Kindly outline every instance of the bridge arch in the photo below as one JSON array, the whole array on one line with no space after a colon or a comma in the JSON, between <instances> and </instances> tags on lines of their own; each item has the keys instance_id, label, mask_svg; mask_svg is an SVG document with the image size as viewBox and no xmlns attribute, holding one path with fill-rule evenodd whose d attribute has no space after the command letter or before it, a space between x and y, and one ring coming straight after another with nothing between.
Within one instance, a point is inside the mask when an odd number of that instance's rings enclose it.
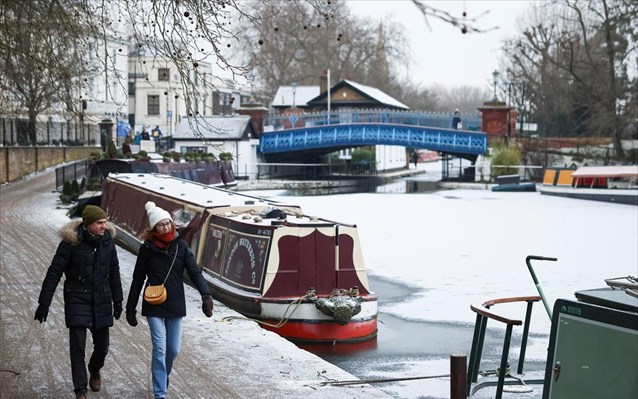
<instances>
[{"instance_id":1,"label":"bridge arch","mask_svg":"<svg viewBox=\"0 0 638 399\"><path fill-rule=\"evenodd\" d=\"M318 156L342 149L362 146L377 145L390 145L432 150L449 154L467 159L474 162L478 156L485 153L487 148L487 134L483 132L449 129L444 128L386 123L355 123L348 124L296 127L298 128L262 133L259 150L268 162L287 161L302 161L310 156Z\"/></svg>"}]
</instances>

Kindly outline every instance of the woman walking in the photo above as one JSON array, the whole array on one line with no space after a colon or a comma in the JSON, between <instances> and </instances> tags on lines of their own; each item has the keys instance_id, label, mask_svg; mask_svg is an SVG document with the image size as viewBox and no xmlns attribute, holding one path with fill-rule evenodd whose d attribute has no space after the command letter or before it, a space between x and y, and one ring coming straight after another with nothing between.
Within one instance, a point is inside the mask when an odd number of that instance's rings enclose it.
<instances>
[{"instance_id":1,"label":"woman walking","mask_svg":"<svg viewBox=\"0 0 638 399\"><path fill-rule=\"evenodd\" d=\"M175 360L179 353L181 342L181 324L186 312L183 275L185 269L202 297L202 310L207 317L212 317L213 309L213 301L207 284L187 243L181 239L168 212L149 201L145 205L150 227L143 236L144 241L139 250L126 307L126 320L133 327L137 326L136 307L143 287L165 285L166 299L161 304L151 304L143 300L141 314L147 317L152 343L152 359L151 363L154 398L165 398L170 374Z\"/></svg>"}]
</instances>

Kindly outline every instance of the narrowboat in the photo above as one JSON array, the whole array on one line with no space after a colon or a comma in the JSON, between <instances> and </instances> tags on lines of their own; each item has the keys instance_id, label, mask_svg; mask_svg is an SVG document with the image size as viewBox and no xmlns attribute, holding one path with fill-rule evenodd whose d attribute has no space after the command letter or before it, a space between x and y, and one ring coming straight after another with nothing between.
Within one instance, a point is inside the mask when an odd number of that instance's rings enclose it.
<instances>
[{"instance_id":1,"label":"narrowboat","mask_svg":"<svg viewBox=\"0 0 638 399\"><path fill-rule=\"evenodd\" d=\"M377 295L370 289L356 225L332 221L308 214L299 207L161 174L110 173L105 180L101 204L117 229L119 242L135 252L139 247L141 234L149 227L143 205L150 200L171 213L181 235L189 243L216 299L250 319L292 341L314 343L354 343L373 339L377 333Z\"/></svg>"},{"instance_id":2,"label":"narrowboat","mask_svg":"<svg viewBox=\"0 0 638 399\"><path fill-rule=\"evenodd\" d=\"M79 196L77 204L70 211L70 217L79 217L86 205L101 205L101 186L106 178L111 173L159 173L173 176L209 185L230 189L234 189L237 185L231 163L218 161L206 162L165 162L161 159L157 160L111 159L100 159L93 162L89 167L87 175L88 189Z\"/></svg>"},{"instance_id":3,"label":"narrowboat","mask_svg":"<svg viewBox=\"0 0 638 399\"><path fill-rule=\"evenodd\" d=\"M548 168L545 172L543 183L540 188L541 194L573 198L633 205L638 205L638 165L628 165L626 166L588 166L577 168Z\"/></svg>"}]
</instances>

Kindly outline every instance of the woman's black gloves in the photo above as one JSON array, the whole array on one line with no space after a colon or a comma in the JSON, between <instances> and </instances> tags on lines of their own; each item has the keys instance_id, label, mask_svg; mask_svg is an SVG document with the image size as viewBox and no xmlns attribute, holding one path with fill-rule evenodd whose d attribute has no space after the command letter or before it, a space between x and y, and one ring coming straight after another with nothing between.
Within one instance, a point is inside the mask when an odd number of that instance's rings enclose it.
<instances>
[{"instance_id":1,"label":"woman's black gloves","mask_svg":"<svg viewBox=\"0 0 638 399\"><path fill-rule=\"evenodd\" d=\"M206 317L212 317L213 311L213 300L211 295L205 295L201 297L203 302L202 305L202 310Z\"/></svg>"},{"instance_id":2,"label":"woman's black gloves","mask_svg":"<svg viewBox=\"0 0 638 399\"><path fill-rule=\"evenodd\" d=\"M137 326L138 323L136 317L136 311L134 310L130 311L127 311L126 314L126 319L129 325L133 327Z\"/></svg>"}]
</instances>

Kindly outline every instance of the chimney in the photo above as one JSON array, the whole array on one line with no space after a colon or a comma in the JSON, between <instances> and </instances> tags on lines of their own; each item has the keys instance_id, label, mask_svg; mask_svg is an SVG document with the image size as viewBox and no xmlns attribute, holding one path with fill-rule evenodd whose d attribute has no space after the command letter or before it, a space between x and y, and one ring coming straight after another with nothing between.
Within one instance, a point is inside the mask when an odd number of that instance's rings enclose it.
<instances>
[{"instance_id":1,"label":"chimney","mask_svg":"<svg viewBox=\"0 0 638 399\"><path fill-rule=\"evenodd\" d=\"M264 107L263 104L256 102L253 97L251 100L240 107L237 112L241 115L249 115L251 118L251 123L255 132L257 136L256 138L260 137L264 130L265 119L268 112L268 108Z\"/></svg>"},{"instance_id":2,"label":"chimney","mask_svg":"<svg viewBox=\"0 0 638 399\"><path fill-rule=\"evenodd\" d=\"M320 94L325 92L328 90L327 83L327 70L322 70L321 74L320 75Z\"/></svg>"}]
</instances>

